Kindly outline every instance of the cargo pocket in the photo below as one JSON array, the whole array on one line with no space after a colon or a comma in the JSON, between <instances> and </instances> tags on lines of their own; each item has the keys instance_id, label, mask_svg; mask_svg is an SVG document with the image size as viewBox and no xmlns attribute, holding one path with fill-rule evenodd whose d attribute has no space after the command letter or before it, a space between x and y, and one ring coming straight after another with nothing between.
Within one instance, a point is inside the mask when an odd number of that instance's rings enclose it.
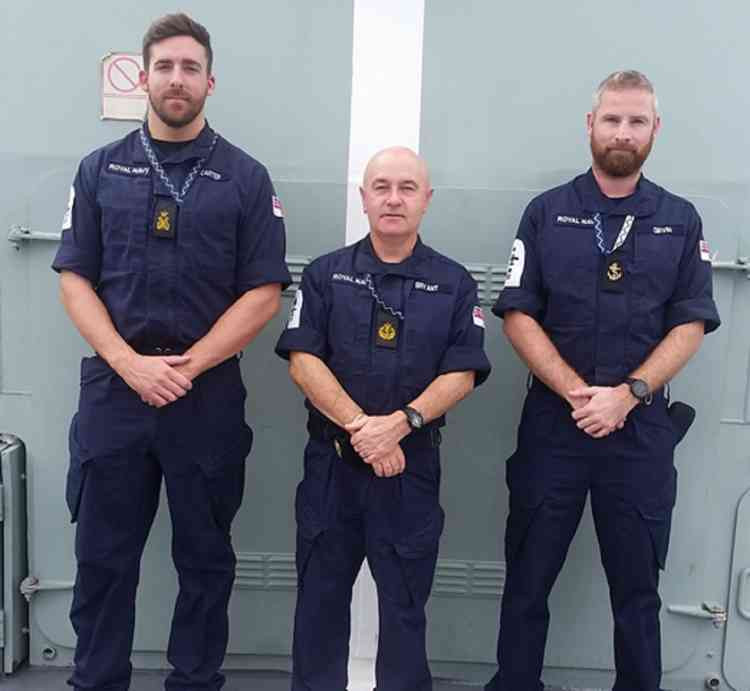
<instances>
[{"instance_id":1,"label":"cargo pocket","mask_svg":"<svg viewBox=\"0 0 750 691\"><path fill-rule=\"evenodd\" d=\"M82 461L80 445L78 441L78 433L77 429L78 417L77 412L73 417L69 431L69 445L70 461L66 481L66 500L71 516L71 523L75 523L77 520L85 476L85 468Z\"/></svg>"},{"instance_id":2,"label":"cargo pocket","mask_svg":"<svg viewBox=\"0 0 750 691\"><path fill-rule=\"evenodd\" d=\"M319 536L323 533L324 527L320 518L314 511L305 497L303 483L300 483L297 489L295 501L295 510L297 527L295 560L298 579L298 589L302 589L306 570Z\"/></svg>"},{"instance_id":3,"label":"cargo pocket","mask_svg":"<svg viewBox=\"0 0 750 691\"><path fill-rule=\"evenodd\" d=\"M525 457L517 450L508 460L506 464L506 480L510 493L510 505L505 534L505 559L508 564L512 563L521 551L527 535L537 513L544 500L544 489L542 483L534 481L534 477L530 470L525 464Z\"/></svg>"},{"instance_id":4,"label":"cargo pocket","mask_svg":"<svg viewBox=\"0 0 750 691\"><path fill-rule=\"evenodd\" d=\"M393 546L399 561L404 580L412 605L420 607L425 605L429 597L433 582L439 547L439 541L443 531L445 518L443 509L438 505L422 527Z\"/></svg>"},{"instance_id":5,"label":"cargo pocket","mask_svg":"<svg viewBox=\"0 0 750 691\"><path fill-rule=\"evenodd\" d=\"M665 567L671 530L672 514L676 499L677 469L672 466L670 475L661 492L654 500L642 503L636 508L647 529L653 546L656 562L662 571Z\"/></svg>"},{"instance_id":6,"label":"cargo pocket","mask_svg":"<svg viewBox=\"0 0 750 691\"><path fill-rule=\"evenodd\" d=\"M251 448L253 436L250 428L245 425L240 437L226 451L211 458L204 470L207 481L213 516L216 522L224 532L229 532L233 520L240 507L244 493L245 481L245 462Z\"/></svg>"}]
</instances>

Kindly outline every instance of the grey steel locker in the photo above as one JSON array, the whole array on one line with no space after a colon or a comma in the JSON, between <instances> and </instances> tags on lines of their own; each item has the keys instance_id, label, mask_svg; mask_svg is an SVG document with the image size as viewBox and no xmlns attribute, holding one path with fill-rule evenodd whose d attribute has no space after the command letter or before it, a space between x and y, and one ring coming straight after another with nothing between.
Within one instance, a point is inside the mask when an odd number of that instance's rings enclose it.
<instances>
[{"instance_id":1,"label":"grey steel locker","mask_svg":"<svg viewBox=\"0 0 750 691\"><path fill-rule=\"evenodd\" d=\"M3 672L10 675L28 656L28 605L21 591L21 584L27 572L26 458L24 444L13 435L0 433L0 520L2 524L2 600L0 612L0 646L3 650Z\"/></svg>"}]
</instances>

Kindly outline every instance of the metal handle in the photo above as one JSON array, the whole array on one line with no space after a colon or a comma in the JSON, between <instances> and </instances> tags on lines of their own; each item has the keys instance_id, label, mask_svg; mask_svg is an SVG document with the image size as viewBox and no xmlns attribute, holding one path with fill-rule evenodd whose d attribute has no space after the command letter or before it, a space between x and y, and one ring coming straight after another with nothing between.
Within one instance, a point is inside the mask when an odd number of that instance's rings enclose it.
<instances>
[{"instance_id":1,"label":"metal handle","mask_svg":"<svg viewBox=\"0 0 750 691\"><path fill-rule=\"evenodd\" d=\"M750 278L750 259L747 257L740 257L735 261L718 261L714 260L711 262L713 270L723 270L744 272L749 280Z\"/></svg>"},{"instance_id":2,"label":"metal handle","mask_svg":"<svg viewBox=\"0 0 750 691\"><path fill-rule=\"evenodd\" d=\"M750 620L750 609L743 606L745 590L745 586L750 576L750 568L746 568L741 571L739 578L737 607L740 614L744 619Z\"/></svg>"},{"instance_id":3,"label":"metal handle","mask_svg":"<svg viewBox=\"0 0 750 691\"><path fill-rule=\"evenodd\" d=\"M59 241L61 236L60 232L47 233L34 231L27 227L19 225L15 225L10 228L8 235L8 241L19 247L21 243L35 240L46 241Z\"/></svg>"}]
</instances>

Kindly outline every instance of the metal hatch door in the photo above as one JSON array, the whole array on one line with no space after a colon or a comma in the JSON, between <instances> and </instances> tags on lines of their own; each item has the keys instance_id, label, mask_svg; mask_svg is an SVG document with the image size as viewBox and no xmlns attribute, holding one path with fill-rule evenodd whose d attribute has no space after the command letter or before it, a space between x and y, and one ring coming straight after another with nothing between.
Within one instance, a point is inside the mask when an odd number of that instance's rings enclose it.
<instances>
[{"instance_id":1,"label":"metal hatch door","mask_svg":"<svg viewBox=\"0 0 750 691\"><path fill-rule=\"evenodd\" d=\"M3 672L10 675L28 656L28 606L20 590L20 583L28 572L26 532L27 521L26 510L26 467L25 448L22 442L14 436L0 433L0 520L2 524L2 561L0 568L2 579L2 609L0 613L0 642L3 648Z\"/></svg>"},{"instance_id":2,"label":"metal hatch door","mask_svg":"<svg viewBox=\"0 0 750 691\"><path fill-rule=\"evenodd\" d=\"M737 508L731 575L729 604L727 610L728 615L724 653L724 675L727 681L734 689L743 691L750 687L750 664L748 664L748 651L750 651L750 489L742 497Z\"/></svg>"}]
</instances>

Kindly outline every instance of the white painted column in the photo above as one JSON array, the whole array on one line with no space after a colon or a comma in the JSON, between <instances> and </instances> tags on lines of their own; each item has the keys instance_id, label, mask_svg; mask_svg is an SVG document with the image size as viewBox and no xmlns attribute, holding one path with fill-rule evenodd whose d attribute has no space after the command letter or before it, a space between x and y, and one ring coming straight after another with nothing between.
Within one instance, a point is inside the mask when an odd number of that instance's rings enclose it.
<instances>
[{"instance_id":1,"label":"white painted column","mask_svg":"<svg viewBox=\"0 0 750 691\"><path fill-rule=\"evenodd\" d=\"M348 183L346 243L350 244L367 234L368 230L358 191L367 162L378 150L394 145L403 145L418 151L421 113L423 27L424 19L424 0L354 0L353 63Z\"/></svg>"},{"instance_id":2,"label":"white painted column","mask_svg":"<svg viewBox=\"0 0 750 691\"><path fill-rule=\"evenodd\" d=\"M352 92L347 195L346 244L350 244L365 236L369 230L360 199L359 189L366 164L374 153L389 146L404 145L418 152L421 112L424 0L354 0L353 57ZM350 645L349 691L372 691L375 685L374 660L377 648L378 616L375 584L365 563L355 585L352 607L352 629Z\"/></svg>"}]
</instances>

